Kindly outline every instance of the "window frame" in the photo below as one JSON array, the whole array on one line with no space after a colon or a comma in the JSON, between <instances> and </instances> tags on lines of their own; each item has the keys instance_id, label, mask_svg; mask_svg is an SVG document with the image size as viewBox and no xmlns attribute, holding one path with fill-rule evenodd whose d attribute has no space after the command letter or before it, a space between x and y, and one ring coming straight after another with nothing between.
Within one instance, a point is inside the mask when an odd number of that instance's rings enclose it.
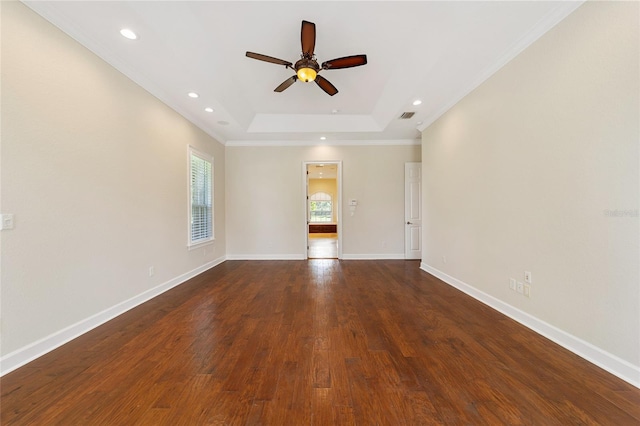
<instances>
[{"instance_id":1,"label":"window frame","mask_svg":"<svg viewBox=\"0 0 640 426\"><path fill-rule=\"evenodd\" d=\"M188 174L187 180L188 182L188 222L187 248L191 249L199 247L203 245L209 244L215 240L215 232L214 209L215 204L214 195L214 158L213 156L198 150L191 146L188 146L188 153L187 157L188 167L187 166ZM194 240L193 236L193 157L194 157L209 163L209 194L207 194L210 202L202 204L210 210L210 235Z\"/></svg>"}]
</instances>

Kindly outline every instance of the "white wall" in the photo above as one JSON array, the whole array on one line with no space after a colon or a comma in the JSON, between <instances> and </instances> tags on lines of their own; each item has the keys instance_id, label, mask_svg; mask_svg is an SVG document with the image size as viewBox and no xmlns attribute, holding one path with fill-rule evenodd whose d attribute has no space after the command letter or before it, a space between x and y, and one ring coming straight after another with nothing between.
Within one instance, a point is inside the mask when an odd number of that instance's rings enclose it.
<instances>
[{"instance_id":1,"label":"white wall","mask_svg":"<svg viewBox=\"0 0 640 426\"><path fill-rule=\"evenodd\" d=\"M90 52L18 2L2 2L2 91L1 212L15 214L15 229L2 231L1 289L3 371L8 370L142 299L129 300L144 293L143 299L225 258L224 147ZM188 144L215 156L215 243L205 249L187 250L187 211L188 195L187 148ZM155 276L149 277L149 266L155 266Z\"/></svg>"},{"instance_id":2,"label":"white wall","mask_svg":"<svg viewBox=\"0 0 640 426\"><path fill-rule=\"evenodd\" d=\"M489 79L423 132L424 236L423 267L535 326L585 356L632 382L640 385L639 164L639 3L588 2ZM510 276L522 281L525 269L534 273L530 299L508 289ZM625 212L623 217L607 216L608 211Z\"/></svg>"},{"instance_id":3,"label":"white wall","mask_svg":"<svg viewBox=\"0 0 640 426\"><path fill-rule=\"evenodd\" d=\"M344 258L404 258L404 162L420 160L420 145L407 146L376 146L252 147L226 146L227 255L231 258L253 259L268 258L304 258L306 252L305 205L303 183L303 161L342 161L343 177L343 209L342 232ZM353 217L349 213L346 200L356 198L359 203ZM256 211L255 206L274 205L271 209Z\"/></svg>"}]
</instances>

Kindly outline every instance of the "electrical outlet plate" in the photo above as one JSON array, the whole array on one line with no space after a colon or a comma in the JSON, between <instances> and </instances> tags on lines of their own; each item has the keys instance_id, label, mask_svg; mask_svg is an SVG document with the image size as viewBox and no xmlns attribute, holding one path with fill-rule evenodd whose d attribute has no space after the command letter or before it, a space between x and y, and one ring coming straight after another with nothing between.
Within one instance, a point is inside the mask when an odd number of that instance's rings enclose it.
<instances>
[{"instance_id":1,"label":"electrical outlet plate","mask_svg":"<svg viewBox=\"0 0 640 426\"><path fill-rule=\"evenodd\" d=\"M525 270L524 275L525 282L531 284L532 282L532 273L530 271L526 271Z\"/></svg>"},{"instance_id":2,"label":"electrical outlet plate","mask_svg":"<svg viewBox=\"0 0 640 426\"><path fill-rule=\"evenodd\" d=\"M510 289L515 291L516 289L516 280L512 278L510 278L509 281L509 287Z\"/></svg>"},{"instance_id":3,"label":"electrical outlet plate","mask_svg":"<svg viewBox=\"0 0 640 426\"><path fill-rule=\"evenodd\" d=\"M521 282L517 282L517 284L516 291L521 294L523 294L524 290L524 284Z\"/></svg>"},{"instance_id":4,"label":"electrical outlet plate","mask_svg":"<svg viewBox=\"0 0 640 426\"><path fill-rule=\"evenodd\" d=\"M524 285L524 296L526 297L530 297L530 286L528 285Z\"/></svg>"},{"instance_id":5,"label":"electrical outlet plate","mask_svg":"<svg viewBox=\"0 0 640 426\"><path fill-rule=\"evenodd\" d=\"M13 229L14 227L14 219L13 214L4 214L0 215L0 229L5 230Z\"/></svg>"}]
</instances>

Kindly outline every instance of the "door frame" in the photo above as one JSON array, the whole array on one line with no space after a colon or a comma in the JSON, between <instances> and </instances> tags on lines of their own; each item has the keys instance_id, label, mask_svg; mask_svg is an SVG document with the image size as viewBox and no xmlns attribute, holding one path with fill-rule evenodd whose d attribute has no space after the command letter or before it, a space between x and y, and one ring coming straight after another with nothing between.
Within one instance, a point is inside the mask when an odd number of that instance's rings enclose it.
<instances>
[{"instance_id":1,"label":"door frame","mask_svg":"<svg viewBox=\"0 0 640 426\"><path fill-rule=\"evenodd\" d=\"M323 164L333 164L337 166L337 174L336 179L338 207L336 212L337 222L338 246L337 259L343 259L342 242L343 238L342 225L342 207L343 203L342 188L342 161L336 160L328 160L326 161L303 161L302 167L303 191L302 199L304 204L304 237L304 259L308 259L309 236L308 219L309 215L308 208L309 203L308 202L308 178L307 171L308 165Z\"/></svg>"}]
</instances>

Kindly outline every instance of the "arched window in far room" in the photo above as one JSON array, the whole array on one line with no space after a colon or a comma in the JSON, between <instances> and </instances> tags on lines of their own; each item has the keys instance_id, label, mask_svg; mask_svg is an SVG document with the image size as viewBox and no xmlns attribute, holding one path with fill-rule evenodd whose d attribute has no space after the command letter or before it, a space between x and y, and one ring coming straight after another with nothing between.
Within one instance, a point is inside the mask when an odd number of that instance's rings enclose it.
<instances>
[{"instance_id":1,"label":"arched window in far room","mask_svg":"<svg viewBox=\"0 0 640 426\"><path fill-rule=\"evenodd\" d=\"M309 196L309 219L310 223L321 223L332 222L332 198L330 194L323 192L317 192Z\"/></svg>"}]
</instances>

